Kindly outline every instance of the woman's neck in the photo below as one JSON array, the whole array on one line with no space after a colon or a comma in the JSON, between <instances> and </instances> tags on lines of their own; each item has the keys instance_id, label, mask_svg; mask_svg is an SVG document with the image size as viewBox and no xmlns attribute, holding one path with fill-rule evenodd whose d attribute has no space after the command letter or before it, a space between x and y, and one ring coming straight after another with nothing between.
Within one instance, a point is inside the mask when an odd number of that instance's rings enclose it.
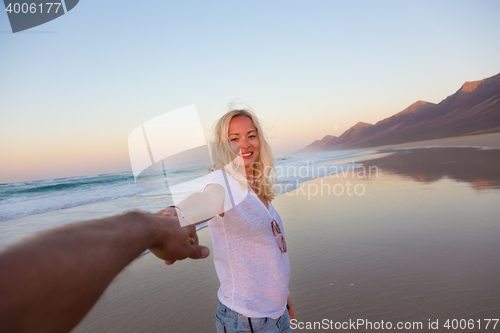
<instances>
[{"instance_id":1,"label":"woman's neck","mask_svg":"<svg viewBox=\"0 0 500 333\"><path fill-rule=\"evenodd\" d=\"M245 167L246 177L249 182L253 182L254 181L254 177L253 170L251 167Z\"/></svg>"}]
</instances>

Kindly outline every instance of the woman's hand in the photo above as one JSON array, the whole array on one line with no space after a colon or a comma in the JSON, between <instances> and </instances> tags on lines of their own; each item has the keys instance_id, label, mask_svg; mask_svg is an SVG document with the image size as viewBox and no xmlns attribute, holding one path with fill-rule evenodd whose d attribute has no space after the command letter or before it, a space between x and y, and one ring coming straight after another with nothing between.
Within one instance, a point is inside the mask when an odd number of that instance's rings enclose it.
<instances>
[{"instance_id":1,"label":"woman's hand","mask_svg":"<svg viewBox=\"0 0 500 333\"><path fill-rule=\"evenodd\" d=\"M173 207L168 207L164 209L156 213L156 214L160 215L169 216L177 216L177 212L175 208Z\"/></svg>"},{"instance_id":2,"label":"woman's hand","mask_svg":"<svg viewBox=\"0 0 500 333\"><path fill-rule=\"evenodd\" d=\"M290 319L296 319L295 314L295 313L292 302L289 296L287 299L287 306Z\"/></svg>"}]
</instances>

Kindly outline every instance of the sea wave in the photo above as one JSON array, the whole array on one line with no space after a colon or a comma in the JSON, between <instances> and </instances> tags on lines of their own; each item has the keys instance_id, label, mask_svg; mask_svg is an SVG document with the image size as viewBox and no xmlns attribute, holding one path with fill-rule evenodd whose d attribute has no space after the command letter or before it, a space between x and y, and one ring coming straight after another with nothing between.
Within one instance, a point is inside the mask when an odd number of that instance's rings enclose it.
<instances>
[{"instance_id":1,"label":"sea wave","mask_svg":"<svg viewBox=\"0 0 500 333\"><path fill-rule=\"evenodd\" d=\"M13 198L0 202L0 221L10 220L22 217L60 210L100 202L111 201L123 198L134 197L150 190L140 188L132 183L127 184L121 184L102 186L76 191L69 191L54 192L43 195L32 197Z\"/></svg>"}]
</instances>

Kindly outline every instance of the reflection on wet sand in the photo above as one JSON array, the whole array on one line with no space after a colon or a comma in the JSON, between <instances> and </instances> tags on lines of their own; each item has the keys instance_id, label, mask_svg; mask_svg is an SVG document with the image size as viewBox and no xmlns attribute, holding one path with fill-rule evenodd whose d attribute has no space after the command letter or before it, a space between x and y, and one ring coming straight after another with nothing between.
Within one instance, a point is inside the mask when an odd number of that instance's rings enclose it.
<instances>
[{"instance_id":1,"label":"reflection on wet sand","mask_svg":"<svg viewBox=\"0 0 500 333\"><path fill-rule=\"evenodd\" d=\"M500 149L456 148L420 148L400 151L398 150L393 154L382 158L369 160L364 162L364 166L376 166L386 172L406 177L418 182L431 183L444 178L453 179L462 182L469 182L475 190L479 191L489 189L500 189Z\"/></svg>"},{"instance_id":2,"label":"reflection on wet sand","mask_svg":"<svg viewBox=\"0 0 500 333\"><path fill-rule=\"evenodd\" d=\"M428 149L395 150L394 155L362 162L366 171L371 166L378 166L379 173L364 177L361 167L358 172L347 172L337 177L329 176L303 183L303 191L297 189L295 193L278 197L273 204L285 222L292 272L290 290L297 316L301 321L320 322L325 318L336 323L360 320L391 323L408 322L423 325L408 332L450 332L444 325L448 319L458 318L476 323L468 332L478 332L477 320L484 318L498 318L500 306L498 268L500 257L499 190L499 150L494 150L426 148ZM366 189L363 195L320 193L309 196L308 189L323 188L345 185L348 181L353 185L363 185ZM400 332L403 330L378 329L363 326L355 331L362 332ZM429 329L429 323L439 321L437 329ZM481 189L496 188L487 192Z\"/></svg>"}]
</instances>

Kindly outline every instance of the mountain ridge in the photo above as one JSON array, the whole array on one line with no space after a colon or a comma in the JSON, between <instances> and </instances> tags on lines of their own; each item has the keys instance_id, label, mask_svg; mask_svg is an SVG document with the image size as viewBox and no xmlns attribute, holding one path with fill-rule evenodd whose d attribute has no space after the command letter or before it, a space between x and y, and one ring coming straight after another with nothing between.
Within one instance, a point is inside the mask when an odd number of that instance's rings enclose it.
<instances>
[{"instance_id":1,"label":"mountain ridge","mask_svg":"<svg viewBox=\"0 0 500 333\"><path fill-rule=\"evenodd\" d=\"M339 136L328 135L298 151L302 152L328 150L338 150L370 147L408 142L475 134L496 132L500 132L500 73L492 77L476 81L467 81L453 94L436 104L420 100L412 104L405 109L391 116L372 124L358 122Z\"/></svg>"}]
</instances>

